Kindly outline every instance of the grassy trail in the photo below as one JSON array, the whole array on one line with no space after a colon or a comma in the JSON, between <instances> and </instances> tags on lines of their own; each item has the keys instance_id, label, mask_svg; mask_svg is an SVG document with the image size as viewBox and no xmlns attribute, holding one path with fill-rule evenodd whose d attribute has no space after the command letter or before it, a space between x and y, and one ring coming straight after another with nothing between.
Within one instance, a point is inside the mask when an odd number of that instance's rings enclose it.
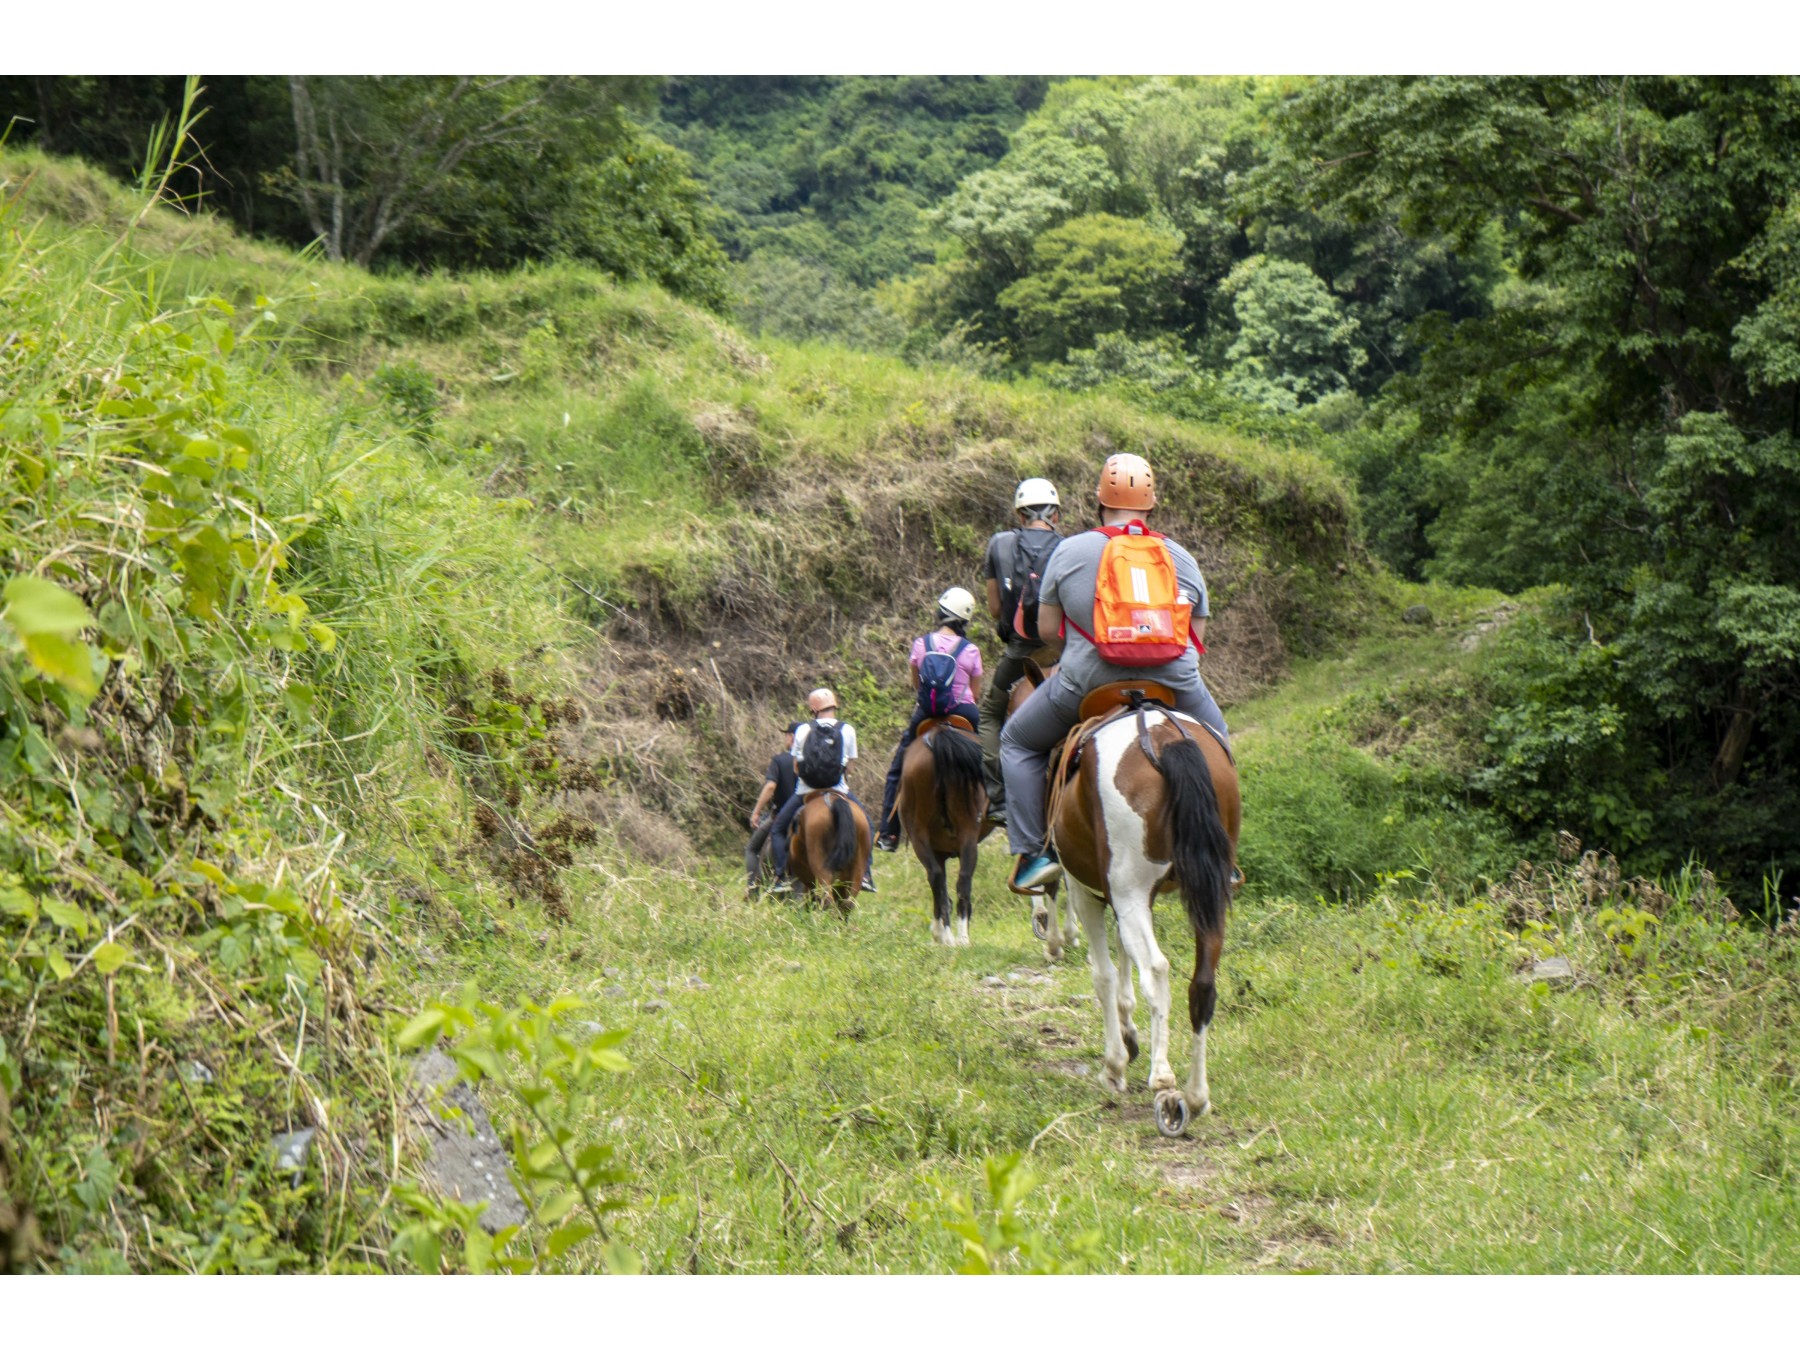
<instances>
[{"instance_id":1,"label":"grassy trail","mask_svg":"<svg viewBox=\"0 0 1800 1350\"><path fill-rule=\"evenodd\" d=\"M946 1271L960 1259L933 1179L982 1197L981 1159L1022 1150L1042 1182L1023 1204L1025 1221L1053 1250L1097 1232L1083 1265L1100 1271L1589 1271L1790 1270L1800 1266L1800 1200L1791 1170L1793 1021L1725 989L1660 1008L1597 981L1557 992L1514 978L1520 950L1488 908L1432 906L1385 896L1352 909L1247 892L1231 919L1210 1063L1215 1110L1178 1142L1155 1134L1141 1059L1123 1099L1098 1086L1099 1028L1083 947L1052 967L1030 935L1025 903L1005 892L999 838L984 848L970 948L949 951L930 944L924 875L905 852L879 861L880 896L864 897L851 921L743 898L736 873L607 875L566 926L497 934L463 952L490 997L585 994L606 1025L632 1028L624 1048L634 1065L593 1127L622 1148L639 1179L623 1230L653 1271ZM1159 940L1179 973L1193 954L1176 905L1158 908ZM1187 1043L1179 1013L1171 1060L1184 1075Z\"/></svg>"}]
</instances>

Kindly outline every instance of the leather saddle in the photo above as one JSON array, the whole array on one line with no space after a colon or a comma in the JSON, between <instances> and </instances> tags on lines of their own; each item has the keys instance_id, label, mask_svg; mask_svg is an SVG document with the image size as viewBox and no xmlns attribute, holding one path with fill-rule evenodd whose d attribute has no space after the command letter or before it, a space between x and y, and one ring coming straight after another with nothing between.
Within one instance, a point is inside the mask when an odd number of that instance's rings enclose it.
<instances>
[{"instance_id":1,"label":"leather saddle","mask_svg":"<svg viewBox=\"0 0 1800 1350\"><path fill-rule=\"evenodd\" d=\"M915 733L915 739L923 739L930 733L946 726L971 734L976 734L974 726L963 716L952 714L944 717L929 718L920 723Z\"/></svg>"}]
</instances>

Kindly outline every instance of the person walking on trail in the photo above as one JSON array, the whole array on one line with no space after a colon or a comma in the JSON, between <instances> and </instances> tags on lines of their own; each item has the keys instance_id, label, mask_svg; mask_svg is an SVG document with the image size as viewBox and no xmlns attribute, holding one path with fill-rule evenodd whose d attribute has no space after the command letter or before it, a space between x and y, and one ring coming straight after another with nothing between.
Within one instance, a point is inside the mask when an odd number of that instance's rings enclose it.
<instances>
[{"instance_id":1,"label":"person walking on trail","mask_svg":"<svg viewBox=\"0 0 1800 1350\"><path fill-rule=\"evenodd\" d=\"M915 707L887 772L876 847L890 853L898 847L899 827L895 812L905 753L925 719L962 715L978 731L983 717L975 701L981 696L983 669L979 648L967 637L966 628L974 613L974 595L959 586L945 590L937 601L937 628L912 642L909 676L916 693Z\"/></svg>"},{"instance_id":2,"label":"person walking on trail","mask_svg":"<svg viewBox=\"0 0 1800 1350\"><path fill-rule=\"evenodd\" d=\"M1041 477L1019 482L1013 501L1018 526L991 536L983 563L987 609L1006 645L980 702L983 766L989 800L989 817L1004 825L1006 818L1006 793L1000 765L1001 730L1012 688L1024 676L1027 660L1037 658L1047 665L1050 654L1035 625L1042 576L1049 558L1061 542L1059 493L1054 485Z\"/></svg>"},{"instance_id":3,"label":"person walking on trail","mask_svg":"<svg viewBox=\"0 0 1800 1350\"><path fill-rule=\"evenodd\" d=\"M796 792L797 773L792 752L796 729L802 724L791 721L786 730L785 749L773 756L765 772L765 779L749 817L752 834L745 853L748 878L753 886L760 871L759 861L762 850L769 839L773 828L773 815L764 818L765 811L778 813Z\"/></svg>"},{"instance_id":4,"label":"person walking on trail","mask_svg":"<svg viewBox=\"0 0 1800 1350\"><path fill-rule=\"evenodd\" d=\"M1225 719L1199 673L1197 659L1209 610L1204 580L1193 556L1179 544L1150 530L1147 521L1157 501L1150 464L1138 455L1118 454L1105 461L1096 492L1103 525L1063 541L1050 559L1039 585L1039 631L1051 640L1061 633L1061 666L1006 723L1001 738L1002 769L1010 806L1007 825L1010 852L1020 857L1014 882L1025 889L1040 886L1061 877L1061 864L1046 837L1045 806L1047 757L1076 723L1081 700L1091 689L1114 681L1139 679L1161 683L1174 691L1178 710L1208 725L1229 748ZM1117 557L1143 558L1155 550L1150 541L1159 541L1174 572L1170 582L1160 555L1144 565L1125 568L1129 580L1102 566L1111 547ZM1131 608L1133 601L1151 603L1160 586L1169 585L1173 601L1151 610ZM1144 661L1178 645L1181 651L1158 665ZM1109 622L1096 626L1097 608ZM1138 594L1124 596L1121 584Z\"/></svg>"},{"instance_id":5,"label":"person walking on trail","mask_svg":"<svg viewBox=\"0 0 1800 1350\"><path fill-rule=\"evenodd\" d=\"M773 818L770 837L777 871L774 893L792 893L792 880L789 868L789 831L795 817L810 796L821 791L838 791L868 814L847 783L846 769L857 757L857 738L853 726L839 720L836 695L830 690L820 687L807 696L811 718L797 726L792 751L797 773L796 792ZM876 892L871 870L866 870L862 885L863 892Z\"/></svg>"}]
</instances>

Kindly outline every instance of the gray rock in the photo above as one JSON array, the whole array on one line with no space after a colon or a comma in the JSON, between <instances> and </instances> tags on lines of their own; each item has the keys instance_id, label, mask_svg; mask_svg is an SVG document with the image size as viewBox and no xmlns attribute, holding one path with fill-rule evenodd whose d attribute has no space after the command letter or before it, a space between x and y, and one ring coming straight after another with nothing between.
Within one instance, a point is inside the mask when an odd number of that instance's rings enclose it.
<instances>
[{"instance_id":1,"label":"gray rock","mask_svg":"<svg viewBox=\"0 0 1800 1350\"><path fill-rule=\"evenodd\" d=\"M664 1000L657 999L647 1001L639 1005L641 1011L652 1013L658 1013L669 1010L672 1005Z\"/></svg>"},{"instance_id":2,"label":"gray rock","mask_svg":"<svg viewBox=\"0 0 1800 1350\"><path fill-rule=\"evenodd\" d=\"M1007 982L1003 977L997 974L991 974L983 977L980 983L985 986L992 987L1004 987Z\"/></svg>"},{"instance_id":3,"label":"gray rock","mask_svg":"<svg viewBox=\"0 0 1800 1350\"><path fill-rule=\"evenodd\" d=\"M479 1222L488 1233L527 1222L528 1214L507 1172L508 1157L482 1104L468 1084L460 1080L455 1062L435 1046L413 1062L407 1099L407 1119L425 1145L424 1180L439 1193L466 1203L487 1202Z\"/></svg>"},{"instance_id":4,"label":"gray rock","mask_svg":"<svg viewBox=\"0 0 1800 1350\"><path fill-rule=\"evenodd\" d=\"M802 963L793 961L785 962L785 968L791 972L801 972L804 968Z\"/></svg>"},{"instance_id":5,"label":"gray rock","mask_svg":"<svg viewBox=\"0 0 1800 1350\"><path fill-rule=\"evenodd\" d=\"M1433 622L1433 615L1429 608L1422 604L1416 604L1407 608L1402 615L1402 620L1408 624L1429 625Z\"/></svg>"},{"instance_id":6,"label":"gray rock","mask_svg":"<svg viewBox=\"0 0 1800 1350\"><path fill-rule=\"evenodd\" d=\"M688 988L701 991L708 990L713 986L696 976L689 975L686 979L686 984Z\"/></svg>"},{"instance_id":7,"label":"gray rock","mask_svg":"<svg viewBox=\"0 0 1800 1350\"><path fill-rule=\"evenodd\" d=\"M619 977L621 973L619 968L614 966L606 966L601 969L604 977L615 979Z\"/></svg>"},{"instance_id":8,"label":"gray rock","mask_svg":"<svg viewBox=\"0 0 1800 1350\"><path fill-rule=\"evenodd\" d=\"M623 986L617 985L610 985L603 991L605 996L611 998L620 999L628 997L628 992Z\"/></svg>"},{"instance_id":9,"label":"gray rock","mask_svg":"<svg viewBox=\"0 0 1800 1350\"><path fill-rule=\"evenodd\" d=\"M191 1060L180 1066L179 1072L184 1081L197 1084L211 1084L214 1080L214 1075L207 1065L197 1060Z\"/></svg>"},{"instance_id":10,"label":"gray rock","mask_svg":"<svg viewBox=\"0 0 1800 1350\"><path fill-rule=\"evenodd\" d=\"M288 1132L275 1136L271 1144L276 1168L281 1171L298 1173L303 1170L311 1143L316 1133L316 1127L308 1127L300 1130Z\"/></svg>"},{"instance_id":11,"label":"gray rock","mask_svg":"<svg viewBox=\"0 0 1800 1350\"><path fill-rule=\"evenodd\" d=\"M1572 980L1577 976L1568 957L1558 956L1535 962L1529 970L1520 973L1519 978L1530 982Z\"/></svg>"}]
</instances>

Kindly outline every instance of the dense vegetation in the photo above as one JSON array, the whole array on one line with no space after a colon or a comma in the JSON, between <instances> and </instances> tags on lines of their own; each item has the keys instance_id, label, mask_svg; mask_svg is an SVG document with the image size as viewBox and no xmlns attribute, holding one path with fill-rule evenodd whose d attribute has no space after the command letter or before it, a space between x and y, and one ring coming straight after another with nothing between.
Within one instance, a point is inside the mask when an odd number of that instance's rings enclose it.
<instances>
[{"instance_id":1,"label":"dense vegetation","mask_svg":"<svg viewBox=\"0 0 1800 1350\"><path fill-rule=\"evenodd\" d=\"M1779 920L1795 876L1795 351L1789 83L1745 81L675 80L583 81L208 81L65 79L0 80L19 140L81 151L137 186L29 148L0 157L0 582L0 1265L73 1269L633 1268L671 1269L1791 1269L1794 928L1743 923L1732 907ZM1018 910L978 899L976 947L927 963L920 878L891 864L850 927L740 901L727 864L776 728L812 683L834 683L873 749L905 715L895 659L941 586L969 577L1012 481L1032 472L1078 486L1110 447L1148 447L1168 484L1167 528L1196 544L1215 596L1208 674L1234 721L1252 817L1221 1009L1220 1120L1175 1153L1151 1142L1141 1100L1110 1106L1082 1076L1095 1051L1080 969L1042 972ZM443 1040L506 1134L531 1223L488 1239L468 1210L422 1187L399 1050ZM460 157L435 180L383 178L402 132L428 112ZM306 110L355 131L330 199L302 192ZM241 227L165 204L203 191ZM1560 955L1574 984L1511 978Z\"/></svg>"}]
</instances>

